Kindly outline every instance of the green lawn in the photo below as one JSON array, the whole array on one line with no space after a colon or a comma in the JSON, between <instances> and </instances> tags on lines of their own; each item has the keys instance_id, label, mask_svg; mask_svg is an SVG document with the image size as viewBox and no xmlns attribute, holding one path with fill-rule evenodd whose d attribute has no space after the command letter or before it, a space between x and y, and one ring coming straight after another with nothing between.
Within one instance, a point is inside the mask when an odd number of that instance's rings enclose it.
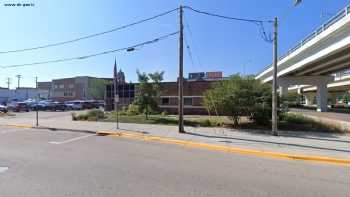
<instances>
[{"instance_id":1,"label":"green lawn","mask_svg":"<svg viewBox=\"0 0 350 197\"><path fill-rule=\"evenodd\" d=\"M169 115L161 116L163 115L150 115L148 119L146 119L145 115L137 115L131 116L123 115L119 115L119 122L126 123L152 124L156 124L177 125L178 123L178 118L177 116ZM222 126L222 124L230 124L229 118L225 117L220 117L198 116L185 116L184 119L184 124L187 126L198 126L207 127ZM116 121L116 114L114 113L106 113L106 118L99 121L103 121L112 122Z\"/></svg>"},{"instance_id":2,"label":"green lawn","mask_svg":"<svg viewBox=\"0 0 350 197\"><path fill-rule=\"evenodd\" d=\"M333 132L331 133L338 132L336 133L342 132L340 128L335 127L324 124L324 123L315 121L309 118L303 116L298 114L285 113L279 122L279 130L294 131L302 131ZM226 116L212 116L190 115L184 115L184 122L185 126L204 127L232 127L232 121ZM119 114L119 122L124 123L151 124L176 125L178 124L178 117L174 115L150 115L148 119L146 119L145 115L131 115ZM82 112L74 115L75 120L80 120L108 122L116 122L116 113L112 112L104 112L100 111L97 113L90 113L94 110L87 112ZM247 118L244 117L240 119L240 123L237 129L250 130L271 130L271 123L269 122L265 125L259 125L253 122Z\"/></svg>"}]
</instances>

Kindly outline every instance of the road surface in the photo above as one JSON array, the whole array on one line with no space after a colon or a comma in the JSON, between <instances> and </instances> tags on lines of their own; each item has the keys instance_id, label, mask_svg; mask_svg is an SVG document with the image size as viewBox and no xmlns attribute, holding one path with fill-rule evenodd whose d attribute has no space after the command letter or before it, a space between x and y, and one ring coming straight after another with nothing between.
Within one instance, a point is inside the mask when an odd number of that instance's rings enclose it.
<instances>
[{"instance_id":1,"label":"road surface","mask_svg":"<svg viewBox=\"0 0 350 197\"><path fill-rule=\"evenodd\" d=\"M343 166L266 158L260 158L251 156L211 151L153 142L148 142L107 136L103 137L85 133L0 127L0 187L1 197L23 196L30 197L53 197L72 196L77 197L154 196L158 197L171 196L237 196L241 197L250 196L345 196L350 196L350 167Z\"/></svg>"}]
</instances>

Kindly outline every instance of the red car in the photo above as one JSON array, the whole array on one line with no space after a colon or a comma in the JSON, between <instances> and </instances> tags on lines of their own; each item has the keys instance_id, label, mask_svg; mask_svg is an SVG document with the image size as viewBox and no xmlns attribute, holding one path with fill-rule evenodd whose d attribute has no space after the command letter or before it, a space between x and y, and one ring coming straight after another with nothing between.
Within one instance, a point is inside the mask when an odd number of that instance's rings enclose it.
<instances>
[{"instance_id":1,"label":"red car","mask_svg":"<svg viewBox=\"0 0 350 197\"><path fill-rule=\"evenodd\" d=\"M14 112L18 112L23 111L29 112L29 105L28 107L27 103L23 102L19 102L15 104L12 109Z\"/></svg>"}]
</instances>

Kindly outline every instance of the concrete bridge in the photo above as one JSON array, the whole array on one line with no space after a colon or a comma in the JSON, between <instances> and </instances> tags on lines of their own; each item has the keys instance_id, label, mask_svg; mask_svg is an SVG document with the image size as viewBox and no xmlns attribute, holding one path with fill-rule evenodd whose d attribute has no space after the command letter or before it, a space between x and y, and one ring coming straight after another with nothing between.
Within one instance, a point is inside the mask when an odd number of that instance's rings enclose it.
<instances>
[{"instance_id":1,"label":"concrete bridge","mask_svg":"<svg viewBox=\"0 0 350 197\"><path fill-rule=\"evenodd\" d=\"M334 73L350 68L350 6L347 6L332 18L309 35L285 54L279 58L277 69L278 82L277 82L280 89L280 95L284 95L288 93L288 88L295 85L302 86L312 86L316 87L317 111L327 111L327 99L328 94L327 85L334 82ZM272 82L272 66L269 66L255 77L264 83L268 83Z\"/></svg>"}]
</instances>

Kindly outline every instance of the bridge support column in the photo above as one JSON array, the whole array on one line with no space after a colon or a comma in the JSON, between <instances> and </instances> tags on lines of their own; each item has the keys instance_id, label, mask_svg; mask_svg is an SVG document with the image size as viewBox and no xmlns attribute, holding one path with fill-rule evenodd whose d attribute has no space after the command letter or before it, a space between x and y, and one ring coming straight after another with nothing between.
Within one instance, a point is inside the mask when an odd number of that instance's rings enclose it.
<instances>
[{"instance_id":1,"label":"bridge support column","mask_svg":"<svg viewBox=\"0 0 350 197\"><path fill-rule=\"evenodd\" d=\"M312 106L314 103L314 97L315 97L314 93L310 92L311 93L307 92L309 93L304 93L305 97L305 105L308 106Z\"/></svg>"},{"instance_id":2,"label":"bridge support column","mask_svg":"<svg viewBox=\"0 0 350 197\"><path fill-rule=\"evenodd\" d=\"M281 85L279 88L279 95L280 97L284 96L288 96L288 86L286 85Z\"/></svg>"},{"instance_id":3,"label":"bridge support column","mask_svg":"<svg viewBox=\"0 0 350 197\"><path fill-rule=\"evenodd\" d=\"M322 84L317 85L317 96L316 94L317 102L317 111L322 112L326 112L328 108L327 106L328 98L328 94L327 85L326 83L322 83Z\"/></svg>"}]
</instances>

